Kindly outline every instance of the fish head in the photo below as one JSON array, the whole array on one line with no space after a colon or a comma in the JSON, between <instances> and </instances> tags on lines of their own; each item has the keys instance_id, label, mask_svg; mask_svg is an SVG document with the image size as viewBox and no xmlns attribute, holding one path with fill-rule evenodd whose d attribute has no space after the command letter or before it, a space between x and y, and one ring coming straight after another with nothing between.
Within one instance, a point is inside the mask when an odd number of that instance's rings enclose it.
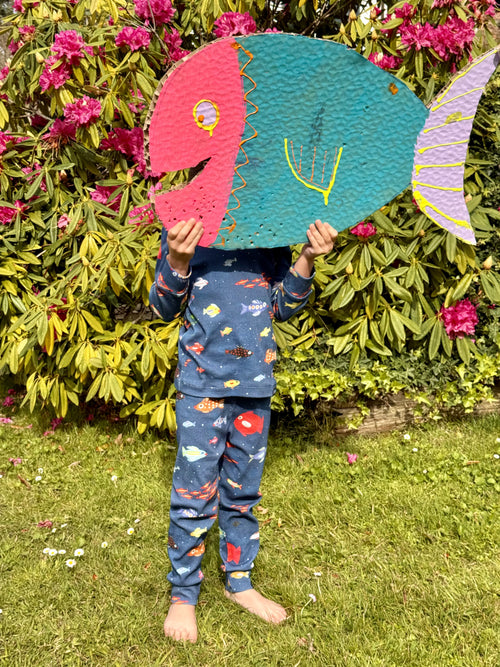
<instances>
[{"instance_id":1,"label":"fish head","mask_svg":"<svg viewBox=\"0 0 500 667\"><path fill-rule=\"evenodd\" d=\"M226 38L209 44L188 56L173 67L160 84L149 112L146 129L150 168L154 171L164 173L192 168L195 177L183 186L156 195L154 201L156 210L164 225L169 229L181 220L195 217L204 223L205 237L199 245L208 245L215 237L227 207L234 171L234 166L244 128L245 108L238 56L234 39Z\"/></svg>"}]
</instances>

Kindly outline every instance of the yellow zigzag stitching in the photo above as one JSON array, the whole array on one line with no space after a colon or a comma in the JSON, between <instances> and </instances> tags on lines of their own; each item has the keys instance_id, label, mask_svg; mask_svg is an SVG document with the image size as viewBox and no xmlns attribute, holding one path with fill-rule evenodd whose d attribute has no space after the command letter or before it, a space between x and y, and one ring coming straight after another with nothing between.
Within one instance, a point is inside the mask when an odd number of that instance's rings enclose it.
<instances>
[{"instance_id":1,"label":"yellow zigzag stitching","mask_svg":"<svg viewBox=\"0 0 500 667\"><path fill-rule=\"evenodd\" d=\"M240 177L242 184L236 188L232 189L231 193L237 201L237 206L226 210L226 214L233 220L233 224L229 227L220 230L227 230L230 234L235 228L237 223L231 212L237 210L240 206L240 201L235 193L246 186L246 181L243 176L238 172L240 168L249 164L248 156L243 146L247 142L259 135L256 130L248 120L249 116L256 114L259 109L248 97L257 87L256 82L244 71L253 59L254 55L238 43L234 47L242 49L249 59L240 70L240 75L245 77L253 84L252 88L244 93L244 97L245 109L248 102L255 109L246 115L244 120L254 132L252 136L246 138L241 141L239 147L245 157L245 162L236 165L234 169L235 173Z\"/></svg>"}]
</instances>

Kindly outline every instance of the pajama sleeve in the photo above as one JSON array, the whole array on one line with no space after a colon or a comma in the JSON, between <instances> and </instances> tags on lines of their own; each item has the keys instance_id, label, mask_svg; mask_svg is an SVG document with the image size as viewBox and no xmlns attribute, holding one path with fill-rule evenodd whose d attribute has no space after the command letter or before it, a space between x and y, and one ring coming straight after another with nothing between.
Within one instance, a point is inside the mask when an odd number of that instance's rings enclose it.
<instances>
[{"instance_id":1,"label":"pajama sleeve","mask_svg":"<svg viewBox=\"0 0 500 667\"><path fill-rule=\"evenodd\" d=\"M182 276L173 270L170 266L167 260L168 251L167 240L167 232L163 228L162 235L161 246L156 265L155 272L155 280L150 289L149 296L150 305L157 316L168 322L172 321L179 316L183 305L187 298L191 273L187 276Z\"/></svg>"},{"instance_id":2,"label":"pajama sleeve","mask_svg":"<svg viewBox=\"0 0 500 667\"><path fill-rule=\"evenodd\" d=\"M285 321L301 310L306 304L312 291L312 284L314 277L314 273L308 278L302 277L291 265L291 251L288 248L281 253L279 258L276 263L276 268L273 285L272 296L272 305L275 318L278 321Z\"/></svg>"}]
</instances>

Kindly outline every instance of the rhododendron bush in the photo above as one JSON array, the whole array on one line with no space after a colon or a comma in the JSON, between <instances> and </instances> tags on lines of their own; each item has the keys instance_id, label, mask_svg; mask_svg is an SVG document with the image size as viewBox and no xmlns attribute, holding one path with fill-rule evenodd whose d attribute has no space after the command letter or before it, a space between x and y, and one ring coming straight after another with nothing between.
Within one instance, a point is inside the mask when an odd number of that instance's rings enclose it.
<instances>
[{"instance_id":1,"label":"rhododendron bush","mask_svg":"<svg viewBox=\"0 0 500 667\"><path fill-rule=\"evenodd\" d=\"M440 0L375 6L360 19L353 3L342 7L320 0L285 3L245 0L190 0L177 4L167 0L104 1L84 0L14 0L14 15L7 17L9 60L0 68L0 318L0 369L13 383L25 385L30 406L51 405L58 417L65 417L69 405L97 399L121 406L122 416L137 415L140 431L150 426L173 428L172 371L175 366L177 325L154 320L147 302L159 244L160 226L149 203L150 195L188 177L188 173L164 174L150 172L145 155L143 125L155 89L168 68L198 46L217 37L280 30L333 39L358 50L375 65L396 73L427 103L456 69L487 48L493 0ZM467 246L431 223L418 209L408 191L342 236L332 256L318 261L314 302L293 321L275 327L279 344L296 363L321 363L325 356L350 360L351 368L366 360L418 352L433 360L458 356L468 364L484 355L498 354L494 334L500 296L497 258L492 250L500 214L488 197L495 179L489 156L497 140L492 113L479 111L464 185L479 246ZM284 381L276 405L287 395ZM405 128L394 126L394 142Z\"/></svg>"}]
</instances>

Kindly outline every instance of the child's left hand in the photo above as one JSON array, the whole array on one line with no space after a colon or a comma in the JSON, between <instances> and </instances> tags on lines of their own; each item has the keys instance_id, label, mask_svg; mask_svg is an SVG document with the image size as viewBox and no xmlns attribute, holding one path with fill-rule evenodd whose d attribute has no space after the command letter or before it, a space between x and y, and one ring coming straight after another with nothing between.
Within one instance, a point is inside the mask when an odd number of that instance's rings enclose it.
<instances>
[{"instance_id":1,"label":"child's left hand","mask_svg":"<svg viewBox=\"0 0 500 667\"><path fill-rule=\"evenodd\" d=\"M315 223L310 225L307 231L308 243L305 243L297 260L294 266L295 270L302 276L308 278L312 273L316 257L329 253L333 248L338 232L330 225L316 219Z\"/></svg>"},{"instance_id":2,"label":"child's left hand","mask_svg":"<svg viewBox=\"0 0 500 667\"><path fill-rule=\"evenodd\" d=\"M301 252L304 255L313 259L321 255L328 254L333 248L338 232L329 224L316 219L315 223L310 225L306 233L309 242L304 245Z\"/></svg>"}]
</instances>

